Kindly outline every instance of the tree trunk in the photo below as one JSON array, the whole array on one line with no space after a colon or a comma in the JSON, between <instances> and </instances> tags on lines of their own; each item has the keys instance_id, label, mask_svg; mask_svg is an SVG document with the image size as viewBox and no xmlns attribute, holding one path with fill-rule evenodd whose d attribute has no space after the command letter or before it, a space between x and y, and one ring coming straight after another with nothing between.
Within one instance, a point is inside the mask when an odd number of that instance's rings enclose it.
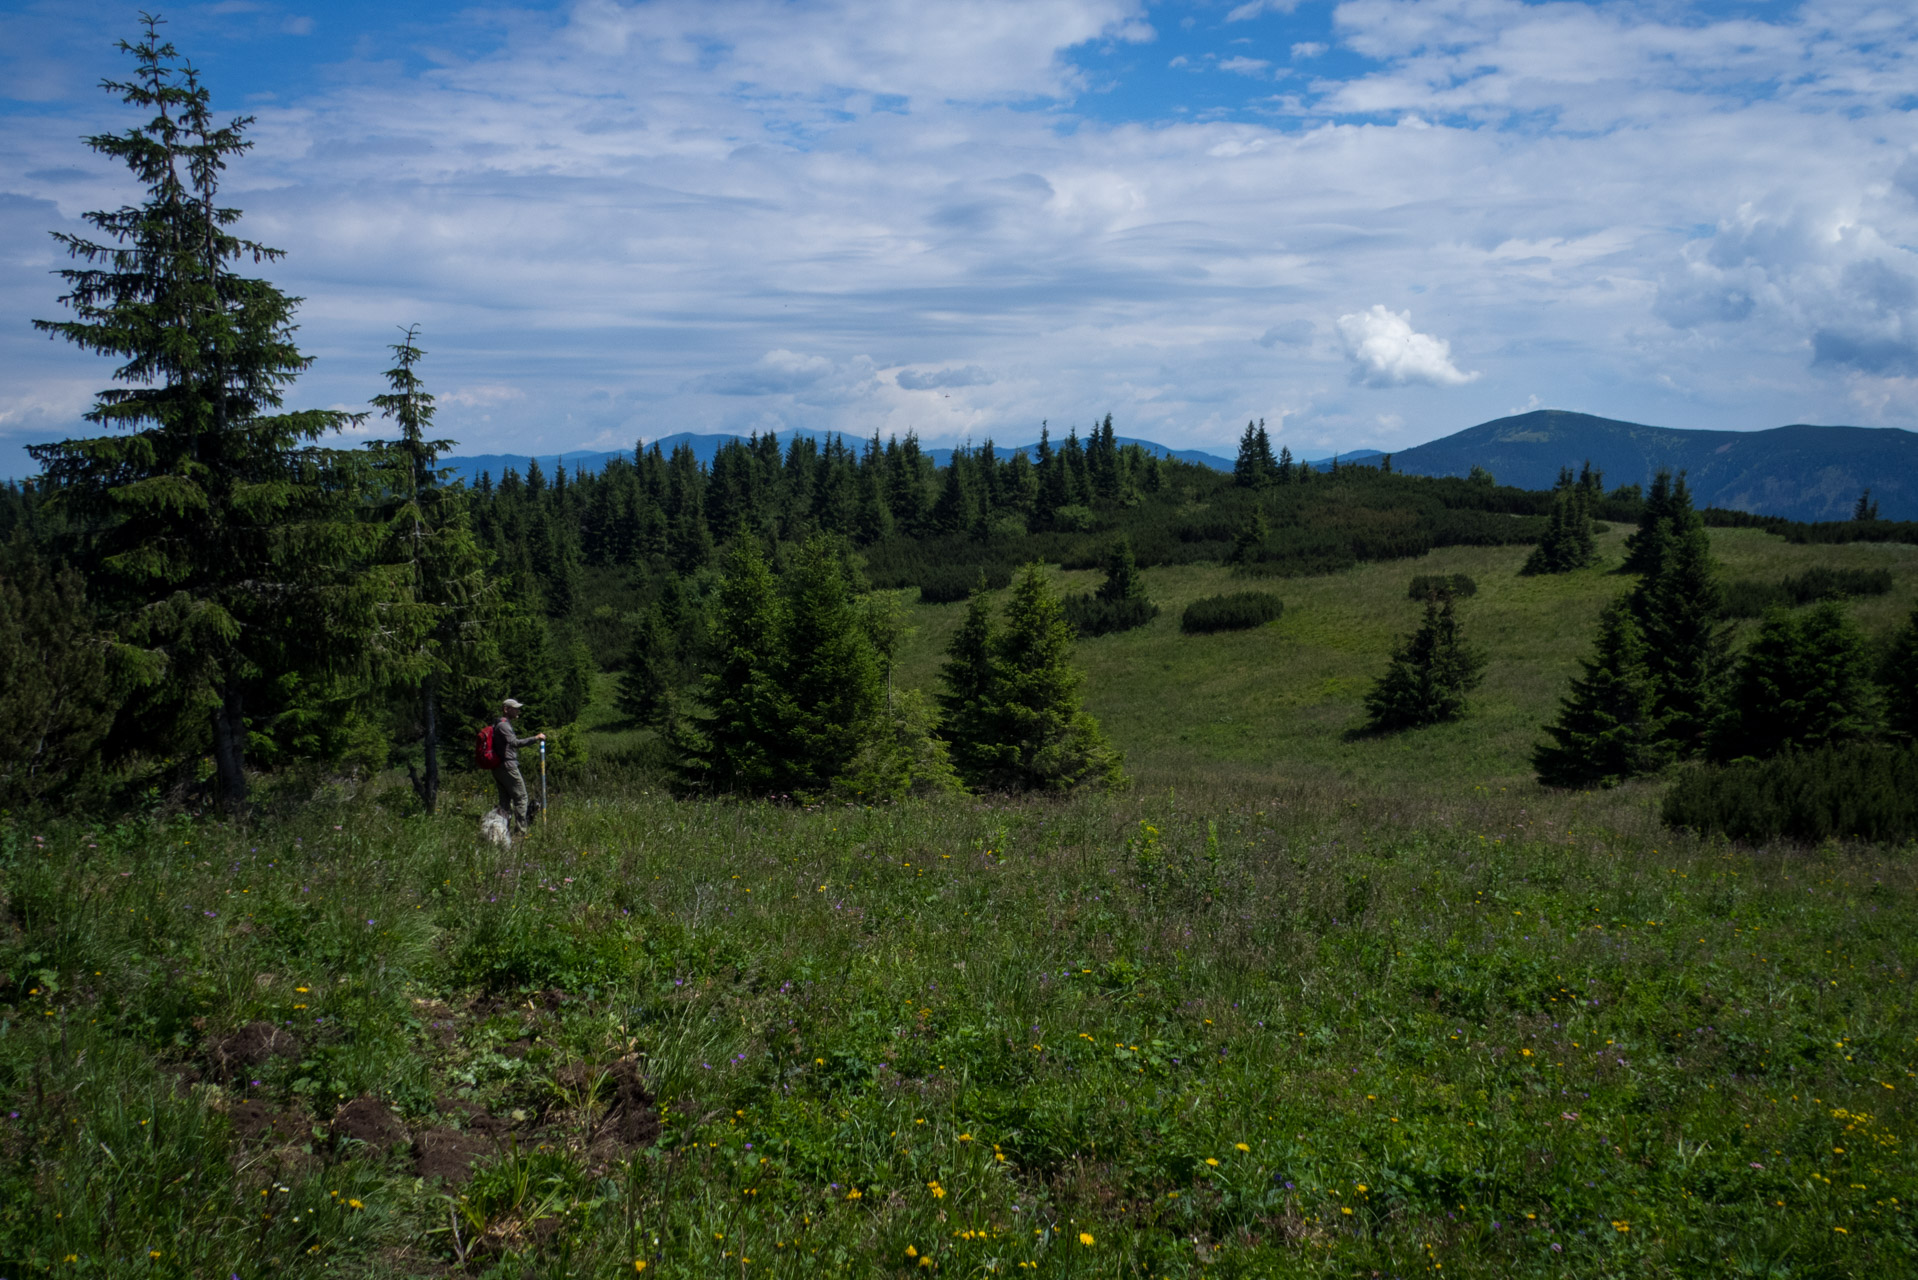
<instances>
[{"instance_id":1,"label":"tree trunk","mask_svg":"<svg viewBox=\"0 0 1918 1280\"><path fill-rule=\"evenodd\" d=\"M423 682L424 775L421 791L422 803L429 816L435 813L439 785L437 704L437 674L428 674Z\"/></svg>"},{"instance_id":2,"label":"tree trunk","mask_svg":"<svg viewBox=\"0 0 1918 1280\"><path fill-rule=\"evenodd\" d=\"M237 815L245 808L247 788L244 772L244 751L246 734L241 693L236 683L229 683L223 691L221 705L213 711L213 741L216 771L216 798L221 808L230 815Z\"/></svg>"}]
</instances>

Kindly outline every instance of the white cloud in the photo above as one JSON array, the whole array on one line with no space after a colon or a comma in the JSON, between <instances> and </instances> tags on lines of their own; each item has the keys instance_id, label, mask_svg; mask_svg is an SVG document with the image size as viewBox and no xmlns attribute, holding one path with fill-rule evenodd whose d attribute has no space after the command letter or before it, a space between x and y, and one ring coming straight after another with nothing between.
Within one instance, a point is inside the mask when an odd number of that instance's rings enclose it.
<instances>
[{"instance_id":1,"label":"white cloud","mask_svg":"<svg viewBox=\"0 0 1918 1280\"><path fill-rule=\"evenodd\" d=\"M1237 55L1220 61L1218 65L1221 70L1239 74L1261 76L1268 70L1271 64L1266 60Z\"/></svg>"},{"instance_id":2,"label":"white cloud","mask_svg":"<svg viewBox=\"0 0 1918 1280\"><path fill-rule=\"evenodd\" d=\"M1290 54L1293 60L1307 60L1319 57L1328 51L1328 45L1321 42L1306 41L1293 43L1290 47Z\"/></svg>"},{"instance_id":3,"label":"white cloud","mask_svg":"<svg viewBox=\"0 0 1918 1280\"><path fill-rule=\"evenodd\" d=\"M1268 14L1290 14L1298 7L1298 0L1247 0L1229 11L1225 20L1229 23L1249 20Z\"/></svg>"},{"instance_id":4,"label":"white cloud","mask_svg":"<svg viewBox=\"0 0 1918 1280\"><path fill-rule=\"evenodd\" d=\"M1152 92L1135 94L1109 47L1144 35L1144 0L736 0L588 0L521 11L501 0L484 13L507 37L425 70L357 60L257 108L256 149L230 169L224 192L247 213L241 231L290 251L265 273L305 302L300 341L318 360L289 402L361 404L378 390L395 324L420 321L443 426L465 451L555 449L679 430L820 429L1020 440L1112 410L1125 433L1229 451L1246 418L1285 404L1294 452L1379 444L1381 406L1431 436L1498 415L1529 396L1619 417L1694 427L1847 420L1918 424L1918 309L1907 288L1917 278L1918 124L1904 97L1917 79L1918 12L1863 0L1804 0L1761 21L1662 5L1349 0L1335 10L1335 34L1369 59L1357 74L1328 58L1286 81L1155 75ZM0 80L42 104L0 110L0 442L73 420L110 366L30 331L28 319L60 315L49 230L79 231L78 212L132 199L130 182L75 140L127 124L126 109L82 87L120 70L99 34L106 0L34 0L32 21L0 12L0 58L22 75L59 61L66 80ZM1473 354L1457 361L1409 319L1368 364L1335 319L1364 298L1403 300ZM338 33L329 14L300 49L317 54ZM1185 114L1165 106L1164 83L1194 95ZM213 62L215 106L238 110Z\"/></svg>"},{"instance_id":5,"label":"white cloud","mask_svg":"<svg viewBox=\"0 0 1918 1280\"><path fill-rule=\"evenodd\" d=\"M1452 361L1448 341L1413 330L1409 312L1392 312L1380 303L1363 312L1342 315L1337 321L1356 380L1369 387L1401 387L1414 384L1448 387L1460 386L1478 379L1479 372L1461 372Z\"/></svg>"},{"instance_id":6,"label":"white cloud","mask_svg":"<svg viewBox=\"0 0 1918 1280\"><path fill-rule=\"evenodd\" d=\"M926 391L947 388L969 387L987 384L994 380L983 369L975 364L955 369L939 369L926 371L902 370L896 376L895 380L898 386L904 389L916 391Z\"/></svg>"}]
</instances>

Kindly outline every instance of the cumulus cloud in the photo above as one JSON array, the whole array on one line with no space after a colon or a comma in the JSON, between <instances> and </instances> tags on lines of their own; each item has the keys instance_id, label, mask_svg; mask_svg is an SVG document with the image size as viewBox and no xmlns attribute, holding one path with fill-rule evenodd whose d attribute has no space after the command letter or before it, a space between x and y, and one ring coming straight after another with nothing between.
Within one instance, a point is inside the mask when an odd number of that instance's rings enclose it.
<instances>
[{"instance_id":1,"label":"cumulus cloud","mask_svg":"<svg viewBox=\"0 0 1918 1280\"><path fill-rule=\"evenodd\" d=\"M904 370L898 373L895 380L898 386L904 389L917 391L974 386L988 384L993 380L983 369L976 365L969 365L962 368L940 369L926 371Z\"/></svg>"},{"instance_id":2,"label":"cumulus cloud","mask_svg":"<svg viewBox=\"0 0 1918 1280\"><path fill-rule=\"evenodd\" d=\"M1226 22L1231 23L1245 21L1271 14L1290 14L1297 8L1298 0L1247 0L1228 12Z\"/></svg>"},{"instance_id":3,"label":"cumulus cloud","mask_svg":"<svg viewBox=\"0 0 1918 1280\"><path fill-rule=\"evenodd\" d=\"M1293 451L1380 444L1379 401L1432 435L1495 416L1536 389L1548 402L1673 426L1756 426L1783 420L1918 423L1917 305L1918 133L1907 99L1918 70L1918 10L1860 0L1820 0L1720 14L1681 5L1355 0L1288 24L1288 3L1220 5L1264 76L1172 75L1124 42L1147 37L1145 0L759 0L574 0L557 7L500 0L433 66L358 57L330 14L298 41L271 35L288 6L220 20L243 33L205 65L234 69L271 36L329 71L250 104L214 74L215 107L255 112L257 149L229 170L224 191L247 215L241 231L290 252L266 274L305 299L300 340L319 359L290 402L360 404L378 391L394 323L420 321L444 425L464 451L558 449L682 430L918 430L924 440L1035 438L1038 422L1113 411L1126 434L1229 451L1246 419L1284 404ZM126 17L103 0L39 0L0 15L0 95L0 272L0 434L76 416L109 367L29 329L30 318L59 316L50 230L82 231L77 213L136 198L131 183L75 139L127 125L126 110L89 86L124 71L100 31ZM1353 302L1416 291L1420 316L1500 356L1477 377L1407 316ZM1334 40L1364 61L1323 58L1274 97L1272 78ZM195 55L212 24L199 6L168 31ZM1218 70L1222 57L1180 44L1191 72Z\"/></svg>"},{"instance_id":4,"label":"cumulus cloud","mask_svg":"<svg viewBox=\"0 0 1918 1280\"><path fill-rule=\"evenodd\" d=\"M1338 323L1355 380L1369 387L1384 388L1421 384L1440 387L1460 386L1480 378L1479 372L1463 372L1453 363L1448 341L1412 329L1410 312L1393 312L1380 303L1366 311L1340 316Z\"/></svg>"},{"instance_id":5,"label":"cumulus cloud","mask_svg":"<svg viewBox=\"0 0 1918 1280\"><path fill-rule=\"evenodd\" d=\"M693 379L689 385L692 390L725 396L759 396L791 394L812 388L834 372L833 362L823 357L802 355L785 349L776 349L766 353L751 368L716 372Z\"/></svg>"},{"instance_id":6,"label":"cumulus cloud","mask_svg":"<svg viewBox=\"0 0 1918 1280\"><path fill-rule=\"evenodd\" d=\"M1240 55L1221 60L1218 64L1219 69L1236 74L1259 76L1264 75L1271 65L1269 61Z\"/></svg>"}]
</instances>

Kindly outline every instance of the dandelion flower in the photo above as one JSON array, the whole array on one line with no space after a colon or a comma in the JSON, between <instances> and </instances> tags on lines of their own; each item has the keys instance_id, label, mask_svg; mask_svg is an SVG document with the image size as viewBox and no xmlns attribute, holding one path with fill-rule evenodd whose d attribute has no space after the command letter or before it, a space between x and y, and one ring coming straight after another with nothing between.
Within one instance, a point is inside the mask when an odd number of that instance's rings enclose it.
<instances>
[{"instance_id":1,"label":"dandelion flower","mask_svg":"<svg viewBox=\"0 0 1918 1280\"><path fill-rule=\"evenodd\" d=\"M1215 1158L1207 1157L1205 1163L1209 1166L1217 1167L1220 1162Z\"/></svg>"},{"instance_id":2,"label":"dandelion flower","mask_svg":"<svg viewBox=\"0 0 1918 1280\"><path fill-rule=\"evenodd\" d=\"M1095 1245L1095 1238L1090 1232L1081 1232L1079 1235L1079 1240L1083 1247L1091 1247Z\"/></svg>"},{"instance_id":3,"label":"dandelion flower","mask_svg":"<svg viewBox=\"0 0 1918 1280\"><path fill-rule=\"evenodd\" d=\"M912 1258L919 1257L918 1252L914 1246L908 1245L905 1252L907 1257Z\"/></svg>"},{"instance_id":4,"label":"dandelion flower","mask_svg":"<svg viewBox=\"0 0 1918 1280\"><path fill-rule=\"evenodd\" d=\"M1235 1149L1241 1152L1248 1152L1249 1154L1250 1149L1249 1145L1243 1142L1235 1144Z\"/></svg>"},{"instance_id":5,"label":"dandelion flower","mask_svg":"<svg viewBox=\"0 0 1918 1280\"><path fill-rule=\"evenodd\" d=\"M364 1208L363 1202L355 1198L347 1201L349 1207L355 1210L359 1210Z\"/></svg>"},{"instance_id":6,"label":"dandelion flower","mask_svg":"<svg viewBox=\"0 0 1918 1280\"><path fill-rule=\"evenodd\" d=\"M643 1259L635 1259L633 1265L635 1272L643 1272L647 1267L647 1262Z\"/></svg>"}]
</instances>

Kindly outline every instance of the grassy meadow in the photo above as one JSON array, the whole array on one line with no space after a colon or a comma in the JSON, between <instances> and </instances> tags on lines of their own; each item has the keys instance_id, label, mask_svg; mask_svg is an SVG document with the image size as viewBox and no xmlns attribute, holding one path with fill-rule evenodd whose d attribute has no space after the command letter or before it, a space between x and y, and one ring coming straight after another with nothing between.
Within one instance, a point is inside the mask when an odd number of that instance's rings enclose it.
<instances>
[{"instance_id":1,"label":"grassy meadow","mask_svg":"<svg viewBox=\"0 0 1918 1280\"><path fill-rule=\"evenodd\" d=\"M1525 758L1620 578L1599 572L1520 580L1523 549L1453 549L1331 577L1271 581L1287 612L1260 631L1186 638L1177 614L1190 599L1248 585L1218 568L1145 571L1163 614L1145 629L1080 644L1089 705L1127 756L1131 790L1064 801L938 800L870 810L676 801L615 762L635 741L601 708L597 766L559 780L546 824L511 852L477 843L478 780L459 778L436 820L413 814L403 780L337 786L239 826L179 816L106 824L12 821L0 827L0 1276L1123 1276L1874 1277L1918 1274L1917 1019L1911 1008L1918 884L1909 847L1736 848L1661 829L1651 783L1595 795L1548 794L1531 781ZM1418 612L1405 587L1415 572L1466 572L1480 587L1460 613L1493 662L1465 722L1392 738L1359 733L1361 692ZM1796 547L1753 531L1713 531L1730 576L1778 577L1814 565L1894 567L1897 591L1852 607L1874 636L1903 620L1918 593L1911 546ZM964 606L914 607L899 683L928 685Z\"/></svg>"}]
</instances>

